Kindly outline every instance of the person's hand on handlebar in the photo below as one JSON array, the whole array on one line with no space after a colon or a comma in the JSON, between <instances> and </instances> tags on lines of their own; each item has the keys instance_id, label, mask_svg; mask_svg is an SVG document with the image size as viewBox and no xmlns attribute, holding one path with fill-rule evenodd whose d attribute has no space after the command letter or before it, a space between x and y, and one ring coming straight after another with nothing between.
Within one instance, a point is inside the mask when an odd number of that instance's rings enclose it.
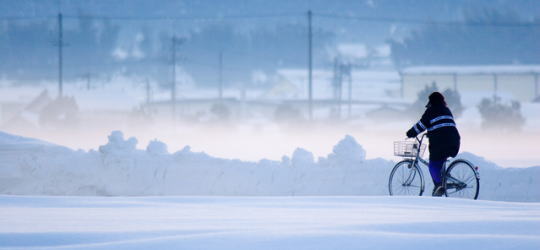
<instances>
[{"instance_id":1,"label":"person's hand on handlebar","mask_svg":"<svg viewBox=\"0 0 540 250\"><path fill-rule=\"evenodd\" d=\"M407 139L408 138L414 138L416 136L414 132L415 131L410 130L406 132Z\"/></svg>"}]
</instances>

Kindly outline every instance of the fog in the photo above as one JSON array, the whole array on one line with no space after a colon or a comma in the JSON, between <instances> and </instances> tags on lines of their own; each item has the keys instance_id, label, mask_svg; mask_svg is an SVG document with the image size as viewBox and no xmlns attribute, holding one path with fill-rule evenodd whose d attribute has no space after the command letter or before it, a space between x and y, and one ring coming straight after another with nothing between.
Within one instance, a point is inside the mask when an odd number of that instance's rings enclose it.
<instances>
[{"instance_id":1,"label":"fog","mask_svg":"<svg viewBox=\"0 0 540 250\"><path fill-rule=\"evenodd\" d=\"M165 142L170 153L189 145L195 151L202 151L217 157L256 161L263 159L279 160L301 146L319 156L326 156L344 135L353 135L366 151L368 158L399 159L393 156L393 141L404 140L406 131L421 117L429 92L441 91L453 112L462 138L461 152L471 152L504 167L540 166L540 152L536 145L540 135L540 4L533 1L342 1L335 3L323 1L219 1L0 1L0 131L40 139L75 149L90 150L105 144L111 131L118 130L139 140L138 147L144 148L153 138Z\"/></svg>"},{"instance_id":2,"label":"fog","mask_svg":"<svg viewBox=\"0 0 540 250\"><path fill-rule=\"evenodd\" d=\"M94 126L88 129L78 129L44 130L5 129L6 132L37 138L76 149L95 150L101 145L106 144L108 134L114 130L121 130L128 136L136 136L139 142L138 147L144 149L151 140L157 139L166 143L170 152L176 152L188 145L195 151L202 151L218 157L254 161L262 159L279 160L284 156L290 156L297 147L304 148L314 153L316 157L326 155L332 151L332 147L346 134L353 135L366 150L368 158L381 158L397 160L393 155L392 141L405 139L405 132L411 124L403 123L382 129L372 128L365 128L369 126L377 126L377 124L354 125L346 125L335 123L289 127L284 128L274 124L264 124L241 125L235 126L218 124L212 125L177 124L173 126L169 123L160 123L147 127L126 124L118 125ZM462 139L461 152L473 152L501 166L510 167L525 167L538 165L539 157L535 143L540 137L537 130L529 135L518 133L501 134L496 132L484 132L479 129L460 129Z\"/></svg>"}]
</instances>

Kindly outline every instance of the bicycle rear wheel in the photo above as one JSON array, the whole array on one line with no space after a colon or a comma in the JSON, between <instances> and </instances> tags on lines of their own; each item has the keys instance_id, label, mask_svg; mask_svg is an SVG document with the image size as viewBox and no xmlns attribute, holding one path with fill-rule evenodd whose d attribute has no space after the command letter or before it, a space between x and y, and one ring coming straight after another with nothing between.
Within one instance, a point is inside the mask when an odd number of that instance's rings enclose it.
<instances>
[{"instance_id":1,"label":"bicycle rear wheel","mask_svg":"<svg viewBox=\"0 0 540 250\"><path fill-rule=\"evenodd\" d=\"M424 190L424 179L421 171L417 165L413 165L413 160L405 160L396 164L392 171L390 175L389 182L389 195L406 196L421 196Z\"/></svg>"},{"instance_id":2,"label":"bicycle rear wheel","mask_svg":"<svg viewBox=\"0 0 540 250\"><path fill-rule=\"evenodd\" d=\"M463 198L468 199L477 199L478 197L480 184L479 181L479 176L472 164L464 160L458 159L451 163L447 170L446 174L445 191L446 196L451 197Z\"/></svg>"}]
</instances>

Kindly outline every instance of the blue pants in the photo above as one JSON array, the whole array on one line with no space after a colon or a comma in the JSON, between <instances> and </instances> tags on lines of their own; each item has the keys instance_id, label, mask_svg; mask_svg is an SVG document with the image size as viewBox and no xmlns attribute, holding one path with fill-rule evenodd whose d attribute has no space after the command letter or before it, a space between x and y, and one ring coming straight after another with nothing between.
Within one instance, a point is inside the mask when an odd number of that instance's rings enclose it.
<instances>
[{"instance_id":1,"label":"blue pants","mask_svg":"<svg viewBox=\"0 0 540 250\"><path fill-rule=\"evenodd\" d=\"M441 177L441 172L443 165L444 164L446 160L442 160L444 161L430 161L428 166L434 185L437 186L441 185L442 182Z\"/></svg>"}]
</instances>

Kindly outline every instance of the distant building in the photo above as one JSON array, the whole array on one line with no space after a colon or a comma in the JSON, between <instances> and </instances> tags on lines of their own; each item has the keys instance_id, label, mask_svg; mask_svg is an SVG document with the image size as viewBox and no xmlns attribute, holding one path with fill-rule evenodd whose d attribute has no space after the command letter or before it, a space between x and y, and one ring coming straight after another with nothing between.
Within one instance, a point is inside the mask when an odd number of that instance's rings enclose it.
<instances>
[{"instance_id":1,"label":"distant building","mask_svg":"<svg viewBox=\"0 0 540 250\"><path fill-rule=\"evenodd\" d=\"M402 69L400 73L402 84L401 90L403 98L407 100L413 100L417 97L417 93L427 85L435 81L440 91L449 88L465 92L476 92L481 95L490 96L496 95L506 97L524 102L531 102L540 95L540 65L481 65L477 66L433 66L411 67Z\"/></svg>"},{"instance_id":2,"label":"distant building","mask_svg":"<svg viewBox=\"0 0 540 250\"><path fill-rule=\"evenodd\" d=\"M351 90L352 98L356 100L387 101L394 102L400 95L400 78L398 72L394 70L353 69L350 71ZM299 99L303 99L307 98L307 75L305 69L279 69L277 74L281 80L294 85L296 87L290 89L295 91L291 96ZM313 86L314 99L330 99L334 98L334 89L333 82L334 72L331 70L320 70L318 69L313 71L313 78L314 88ZM348 82L345 82L342 87L343 100L348 99ZM275 81L272 85L280 87L282 83Z\"/></svg>"}]
</instances>

